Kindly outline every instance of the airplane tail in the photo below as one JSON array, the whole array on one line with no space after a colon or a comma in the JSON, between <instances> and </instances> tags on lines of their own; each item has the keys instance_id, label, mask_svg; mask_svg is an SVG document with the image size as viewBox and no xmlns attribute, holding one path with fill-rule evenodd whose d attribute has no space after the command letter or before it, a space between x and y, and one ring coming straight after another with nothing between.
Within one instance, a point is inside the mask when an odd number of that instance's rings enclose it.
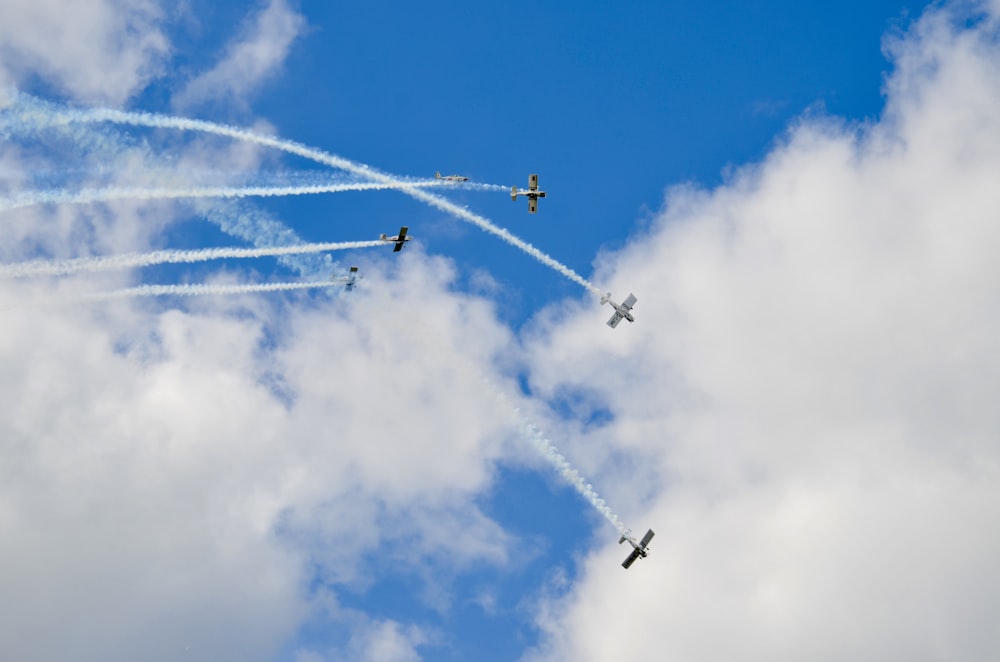
<instances>
[{"instance_id":1,"label":"airplane tail","mask_svg":"<svg viewBox=\"0 0 1000 662\"><path fill-rule=\"evenodd\" d=\"M380 239L384 241L387 240L387 236L385 233L381 233L380 235Z\"/></svg>"},{"instance_id":2,"label":"airplane tail","mask_svg":"<svg viewBox=\"0 0 1000 662\"><path fill-rule=\"evenodd\" d=\"M436 171L435 175L435 179L441 179L442 177L440 171Z\"/></svg>"},{"instance_id":3,"label":"airplane tail","mask_svg":"<svg viewBox=\"0 0 1000 662\"><path fill-rule=\"evenodd\" d=\"M518 191L516 186L513 186L512 189L511 193L511 197L513 201L516 201Z\"/></svg>"}]
</instances>

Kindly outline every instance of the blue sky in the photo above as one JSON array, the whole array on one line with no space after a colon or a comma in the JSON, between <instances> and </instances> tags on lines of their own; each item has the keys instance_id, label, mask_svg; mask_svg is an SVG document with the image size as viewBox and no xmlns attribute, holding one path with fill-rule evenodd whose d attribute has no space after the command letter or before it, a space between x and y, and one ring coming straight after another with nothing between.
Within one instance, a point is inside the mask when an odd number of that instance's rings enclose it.
<instances>
[{"instance_id":1,"label":"blue sky","mask_svg":"<svg viewBox=\"0 0 1000 662\"><path fill-rule=\"evenodd\" d=\"M178 7L154 0L91 0L70 11L54 0L0 8L0 205L7 230L0 243L0 361L0 596L0 658L45 659L373 660L742 659L987 659L997 636L982 614L995 613L1000 583L985 580L997 551L996 360L994 177L1000 170L1000 60L995 3L850 2L819 6L777 0L752 3L543 3L531 5L226 2ZM612 330L595 294L473 224L393 189L244 199L182 199L192 187L358 181L321 164L244 139L110 122L57 123L56 112L99 107L193 118L278 137L409 179L461 173L476 183L524 187L533 172L548 193L533 216L504 190L429 189L532 244L617 299L636 293L636 322ZM226 259L100 271L27 278L22 264L216 247L372 240L405 224L414 238L400 254L374 246L292 258ZM360 265L358 289L138 298L121 290L147 284L231 286L323 280ZM613 519L657 531L651 556L624 572ZM526 423L548 439L611 509L606 518L559 474ZM65 196L110 187L146 190L144 197L71 205ZM63 202L27 205L17 202L44 189Z\"/></svg>"}]
</instances>

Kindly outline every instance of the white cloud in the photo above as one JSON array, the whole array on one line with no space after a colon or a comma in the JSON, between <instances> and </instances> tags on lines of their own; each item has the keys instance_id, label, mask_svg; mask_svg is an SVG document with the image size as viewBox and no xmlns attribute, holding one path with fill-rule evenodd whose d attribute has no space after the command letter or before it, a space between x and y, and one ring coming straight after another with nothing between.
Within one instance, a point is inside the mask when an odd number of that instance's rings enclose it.
<instances>
[{"instance_id":1,"label":"white cloud","mask_svg":"<svg viewBox=\"0 0 1000 662\"><path fill-rule=\"evenodd\" d=\"M475 563L505 565L510 542L501 529L480 514L470 499L491 481L490 465L509 431L475 368L507 341L485 302L447 293L449 267L413 253L398 276L388 278L369 268L364 292L353 298L349 319L341 305L297 306L273 310L259 299L198 300L191 311L144 312L144 306L18 310L0 332L0 352L5 368L0 379L0 451L4 458L0 491L0 563L11 570L0 578L0 657L7 659L176 659L184 646L203 659L270 659L311 610L305 587L314 567L323 582L362 585L390 563L415 573L434 567L441 576L424 575L429 600L440 599L454 573ZM403 626L392 637L374 636L365 645L371 659L405 659L421 640ZM27 288L6 284L4 302L29 296ZM436 312L416 324L425 308Z\"/></svg>"},{"instance_id":2,"label":"white cloud","mask_svg":"<svg viewBox=\"0 0 1000 662\"><path fill-rule=\"evenodd\" d=\"M365 266L365 280L352 298L311 305L304 298L280 307L267 297L189 299L187 312L162 309L157 302L124 302L95 308L46 306L51 295L119 287L138 275L0 284L0 307L9 317L0 334L0 562L12 572L0 573L0 659L175 659L181 655L223 660L271 660L318 608L306 587L314 583L361 589L393 566L421 579L424 603L448 610L451 582L464 568L507 564L511 539L476 507L473 497L490 485L493 460L505 453L510 430L480 374L511 339L485 300L451 292L452 266L408 248L389 275L376 264ZM145 250L165 226L184 217L173 204L108 205L23 209L8 213L0 254L15 257L33 249L59 255ZM153 166L147 148L120 140L103 128L71 138L90 147L78 151L79 164L126 168L129 181L143 181ZM403 659L425 641L419 630L401 622L364 640L374 659ZM256 154L214 148L210 141L191 144L176 158L181 170L195 172L206 163L256 164ZM16 172L31 143L5 147L2 158ZM348 627L352 620L335 611L333 626ZM227 282L237 275L222 269L216 280Z\"/></svg>"},{"instance_id":3,"label":"white cloud","mask_svg":"<svg viewBox=\"0 0 1000 662\"><path fill-rule=\"evenodd\" d=\"M0 85L15 84L37 75L76 99L87 102L120 104L140 89L153 77L159 73L170 50L169 41L158 25L162 18L162 10L155 0L6 0L0 7Z\"/></svg>"},{"instance_id":4,"label":"white cloud","mask_svg":"<svg viewBox=\"0 0 1000 662\"><path fill-rule=\"evenodd\" d=\"M1000 608L1000 583L992 569L1000 548L1000 447L997 442L1000 314L1000 263L995 258L1000 239L1000 50L994 37L996 13L968 28L962 15L931 11L900 41L889 43L896 70L887 82L887 109L879 123L858 127L822 117L804 117L764 162L744 169L716 191L674 189L654 226L618 253L602 255L599 278L638 296L637 322L612 332L593 323L593 313L572 309L529 342L534 388L550 396L588 384L617 416L613 424L589 435L591 443L614 444L650 461L641 472L616 463L604 475L615 504L624 504L636 526L656 528L652 555L626 572L618 566L625 554L613 541L585 562L583 579L565 599L545 601L538 616L548 634L536 657L548 659L718 660L991 659L1000 644L991 616ZM652 481L657 491L637 500L622 476Z\"/></svg>"},{"instance_id":5,"label":"white cloud","mask_svg":"<svg viewBox=\"0 0 1000 662\"><path fill-rule=\"evenodd\" d=\"M427 642L427 637L419 628L411 627L403 629L398 623L391 621L384 621L369 629L356 634L351 643L349 655L349 659L362 660L366 662L412 662L421 659L415 647Z\"/></svg>"},{"instance_id":6,"label":"white cloud","mask_svg":"<svg viewBox=\"0 0 1000 662\"><path fill-rule=\"evenodd\" d=\"M271 0L253 19L245 22L238 36L228 45L222 58L214 67L191 80L174 98L174 107L183 110L210 101L223 101L241 103L265 81L276 73L287 56L292 44L305 26L304 18L289 6L286 0Z\"/></svg>"}]
</instances>

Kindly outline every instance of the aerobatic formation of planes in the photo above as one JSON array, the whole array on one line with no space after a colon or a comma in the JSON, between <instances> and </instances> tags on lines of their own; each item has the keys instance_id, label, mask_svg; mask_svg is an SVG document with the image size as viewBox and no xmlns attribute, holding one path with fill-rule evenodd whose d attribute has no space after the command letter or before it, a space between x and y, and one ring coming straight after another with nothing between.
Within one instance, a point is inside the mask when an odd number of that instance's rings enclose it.
<instances>
[{"instance_id":1,"label":"aerobatic formation of planes","mask_svg":"<svg viewBox=\"0 0 1000 662\"><path fill-rule=\"evenodd\" d=\"M614 312L606 324L613 329L624 319L631 323L635 321L632 309L638 300L632 293L620 304L612 300L610 292L601 297L601 305L610 304ZM628 542L633 549L622 565L627 570L638 558L647 558L649 551L648 546L655 534L650 528L639 542L629 535L631 531L626 531L619 540L619 545ZM530 174L528 190L519 190L516 186L511 189L511 199L515 202L520 195L528 199L528 209L530 213L537 213L537 199L546 197L546 192L539 189L537 174ZM384 232L380 236L381 241L394 244L393 252L399 252L412 237L408 235L408 226L402 226L397 236L387 236ZM346 291L353 290L359 276L357 267L351 267L348 276L332 276L334 282L344 282ZM460 175L448 175L443 177L439 171L435 173L435 180L450 183L466 182L470 178Z\"/></svg>"}]
</instances>

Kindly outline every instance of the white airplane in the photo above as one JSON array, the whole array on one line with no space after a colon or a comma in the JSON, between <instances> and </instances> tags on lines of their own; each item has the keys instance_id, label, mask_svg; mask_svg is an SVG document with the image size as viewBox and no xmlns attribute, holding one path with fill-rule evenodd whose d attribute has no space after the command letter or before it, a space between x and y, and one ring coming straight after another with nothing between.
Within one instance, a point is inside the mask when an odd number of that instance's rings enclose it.
<instances>
[{"instance_id":1,"label":"white airplane","mask_svg":"<svg viewBox=\"0 0 1000 662\"><path fill-rule=\"evenodd\" d=\"M394 242L395 244L392 252L399 252L403 247L406 242L412 239L412 237L407 236L408 228L407 226L402 226L398 235L390 237L383 233L380 236L380 240L386 242Z\"/></svg>"},{"instance_id":2,"label":"white airplane","mask_svg":"<svg viewBox=\"0 0 1000 662\"><path fill-rule=\"evenodd\" d=\"M537 210L537 199L546 197L546 192L538 190L538 174L529 174L529 186L528 190L523 191L519 191L516 186L512 187L511 197L514 202L518 196L526 196L528 199L529 212L534 214Z\"/></svg>"},{"instance_id":3,"label":"white airplane","mask_svg":"<svg viewBox=\"0 0 1000 662\"><path fill-rule=\"evenodd\" d=\"M358 267L354 266L350 267L349 276L336 276L335 274L331 276L331 282L345 282L345 290L349 292L353 290L356 284L357 279L361 277L358 273Z\"/></svg>"},{"instance_id":4,"label":"white airplane","mask_svg":"<svg viewBox=\"0 0 1000 662\"><path fill-rule=\"evenodd\" d=\"M615 310L615 312L607 323L611 328L615 328L623 318L631 322L635 321L631 310L637 300L631 292L622 304L618 304L612 300L610 292L601 297L601 304L610 303Z\"/></svg>"},{"instance_id":5,"label":"white airplane","mask_svg":"<svg viewBox=\"0 0 1000 662\"><path fill-rule=\"evenodd\" d=\"M449 182L464 182L469 181L469 178L464 176L458 175L454 175L442 176L439 170L435 174L435 179L444 181Z\"/></svg>"},{"instance_id":6,"label":"white airplane","mask_svg":"<svg viewBox=\"0 0 1000 662\"><path fill-rule=\"evenodd\" d=\"M619 543L620 545L627 540L634 549L622 564L623 568L627 569L639 558L644 558L648 556L648 551L647 546L654 536L654 532L650 528L639 543L636 543L635 539L628 535L630 530L621 536Z\"/></svg>"}]
</instances>

